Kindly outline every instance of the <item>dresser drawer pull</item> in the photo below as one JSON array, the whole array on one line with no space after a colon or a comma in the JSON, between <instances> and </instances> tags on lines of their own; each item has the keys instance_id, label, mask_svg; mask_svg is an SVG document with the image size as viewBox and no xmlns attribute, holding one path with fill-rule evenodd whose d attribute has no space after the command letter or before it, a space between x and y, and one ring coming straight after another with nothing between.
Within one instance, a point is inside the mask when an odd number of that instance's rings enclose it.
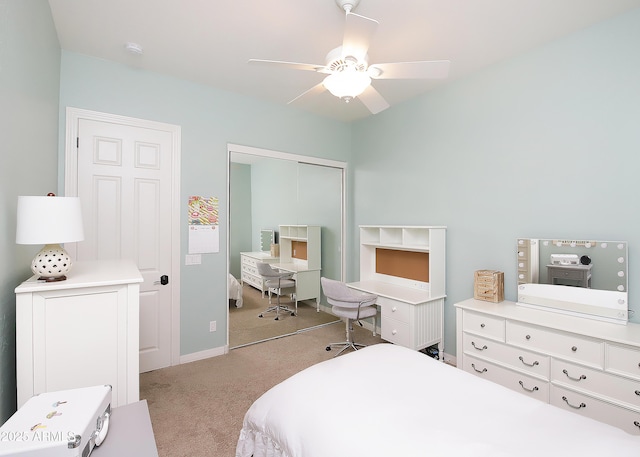
<instances>
[{"instance_id":1,"label":"dresser drawer pull","mask_svg":"<svg viewBox=\"0 0 640 457\"><path fill-rule=\"evenodd\" d=\"M563 396L562 398L567 404L569 406L572 408L577 409L586 408L586 404L584 403L580 403L580 405L576 406L570 404L566 396Z\"/></svg>"},{"instance_id":2,"label":"dresser drawer pull","mask_svg":"<svg viewBox=\"0 0 640 457\"><path fill-rule=\"evenodd\" d=\"M636 395L640 396L640 390L636 390L635 393Z\"/></svg>"},{"instance_id":3,"label":"dresser drawer pull","mask_svg":"<svg viewBox=\"0 0 640 457\"><path fill-rule=\"evenodd\" d=\"M476 365L472 363L471 365L474 370L479 373L483 373L487 372L487 368L486 367L481 370L479 370L474 366Z\"/></svg>"},{"instance_id":4,"label":"dresser drawer pull","mask_svg":"<svg viewBox=\"0 0 640 457\"><path fill-rule=\"evenodd\" d=\"M567 370L565 368L562 372L570 379L576 381L587 380L586 375L582 375L578 378L575 378L569 375Z\"/></svg>"},{"instance_id":5,"label":"dresser drawer pull","mask_svg":"<svg viewBox=\"0 0 640 457\"><path fill-rule=\"evenodd\" d=\"M539 365L539 362L537 361L535 361L531 364L525 362L522 356L519 356L519 360L525 365L531 367L533 367Z\"/></svg>"},{"instance_id":6,"label":"dresser drawer pull","mask_svg":"<svg viewBox=\"0 0 640 457\"><path fill-rule=\"evenodd\" d=\"M571 348L572 352L576 352L577 351L577 347L575 346L574 346Z\"/></svg>"},{"instance_id":7,"label":"dresser drawer pull","mask_svg":"<svg viewBox=\"0 0 640 457\"><path fill-rule=\"evenodd\" d=\"M529 339L530 341L531 337L530 335L526 335L525 337L528 341Z\"/></svg>"},{"instance_id":8,"label":"dresser drawer pull","mask_svg":"<svg viewBox=\"0 0 640 457\"><path fill-rule=\"evenodd\" d=\"M634 425L640 428L640 422L638 421L634 421Z\"/></svg>"},{"instance_id":9,"label":"dresser drawer pull","mask_svg":"<svg viewBox=\"0 0 640 457\"><path fill-rule=\"evenodd\" d=\"M530 389L524 386L524 385L523 381L519 381L520 386L526 391L530 392L534 392L539 390L537 386L534 386L534 387Z\"/></svg>"},{"instance_id":10,"label":"dresser drawer pull","mask_svg":"<svg viewBox=\"0 0 640 457\"><path fill-rule=\"evenodd\" d=\"M480 326L481 328L485 328L485 324L483 322Z\"/></svg>"},{"instance_id":11,"label":"dresser drawer pull","mask_svg":"<svg viewBox=\"0 0 640 457\"><path fill-rule=\"evenodd\" d=\"M488 349L486 345L484 345L481 347L476 346L475 342L472 341L471 343L473 347L477 350L482 351Z\"/></svg>"}]
</instances>

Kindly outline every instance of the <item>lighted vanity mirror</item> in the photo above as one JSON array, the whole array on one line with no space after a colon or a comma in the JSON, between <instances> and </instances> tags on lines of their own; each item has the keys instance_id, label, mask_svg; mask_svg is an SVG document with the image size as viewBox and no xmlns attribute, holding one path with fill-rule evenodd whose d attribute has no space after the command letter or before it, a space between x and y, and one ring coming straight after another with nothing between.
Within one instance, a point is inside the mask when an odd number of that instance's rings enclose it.
<instances>
[{"instance_id":1,"label":"lighted vanity mirror","mask_svg":"<svg viewBox=\"0 0 640 457\"><path fill-rule=\"evenodd\" d=\"M260 244L262 252L268 252L271 248L271 244L275 243L275 234L274 230L266 229L260 230Z\"/></svg>"},{"instance_id":2,"label":"lighted vanity mirror","mask_svg":"<svg viewBox=\"0 0 640 457\"><path fill-rule=\"evenodd\" d=\"M627 243L623 241L570 240L562 239L536 239L522 238L517 240L517 260L518 304L569 314L575 314L585 317L625 324L628 320L628 272Z\"/></svg>"}]
</instances>

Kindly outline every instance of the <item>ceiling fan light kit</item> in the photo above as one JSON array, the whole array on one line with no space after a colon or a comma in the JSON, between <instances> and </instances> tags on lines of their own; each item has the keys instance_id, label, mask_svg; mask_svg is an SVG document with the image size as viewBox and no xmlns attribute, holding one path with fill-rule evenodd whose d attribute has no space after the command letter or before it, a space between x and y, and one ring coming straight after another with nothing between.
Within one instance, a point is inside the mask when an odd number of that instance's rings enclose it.
<instances>
[{"instance_id":1,"label":"ceiling fan light kit","mask_svg":"<svg viewBox=\"0 0 640 457\"><path fill-rule=\"evenodd\" d=\"M326 77L323 82L324 87L333 95L347 102L360 95L371 83L371 78L364 72L353 70L347 70L343 71L337 72Z\"/></svg>"},{"instance_id":2,"label":"ceiling fan light kit","mask_svg":"<svg viewBox=\"0 0 640 457\"><path fill-rule=\"evenodd\" d=\"M361 0L335 0L336 4L345 12L345 28L342 45L329 52L324 65L265 60L250 59L248 63L254 63L284 66L298 70L312 71L329 75L321 82L289 102L293 102L304 96L316 95L327 90L333 95L347 102L357 97L374 115L390 106L371 83L371 79L433 79L447 77L450 61L421 61L394 63L380 63L369 66L367 54L370 42L377 27L378 21L352 13Z\"/></svg>"}]
</instances>

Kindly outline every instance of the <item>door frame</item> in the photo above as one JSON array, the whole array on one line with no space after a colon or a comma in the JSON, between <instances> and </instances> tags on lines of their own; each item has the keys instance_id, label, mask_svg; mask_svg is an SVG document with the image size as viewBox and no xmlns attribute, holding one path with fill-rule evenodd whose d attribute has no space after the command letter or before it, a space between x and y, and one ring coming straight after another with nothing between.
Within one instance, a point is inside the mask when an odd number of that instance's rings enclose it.
<instances>
[{"instance_id":1,"label":"door frame","mask_svg":"<svg viewBox=\"0 0 640 457\"><path fill-rule=\"evenodd\" d=\"M71 107L66 107L66 124L64 178L65 196L78 196L78 165L77 148L78 128L79 120L84 119L158 130L169 132L172 137L171 180L170 224L171 234L171 268L170 275L172 284L171 303L171 365L178 365L180 361L180 177L181 155L181 127L176 125ZM72 258L76 258L76 247L75 243L64 245Z\"/></svg>"}]
</instances>

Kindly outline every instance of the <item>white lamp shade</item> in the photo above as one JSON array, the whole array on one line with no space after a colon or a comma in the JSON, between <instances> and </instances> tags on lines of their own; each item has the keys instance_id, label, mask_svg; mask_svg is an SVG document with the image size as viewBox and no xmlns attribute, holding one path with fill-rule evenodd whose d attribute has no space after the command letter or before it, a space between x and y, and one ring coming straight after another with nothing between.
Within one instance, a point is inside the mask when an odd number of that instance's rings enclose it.
<instances>
[{"instance_id":1,"label":"white lamp shade","mask_svg":"<svg viewBox=\"0 0 640 457\"><path fill-rule=\"evenodd\" d=\"M18 196L16 244L51 244L81 241L84 237L81 209L81 203L79 197L31 196Z\"/></svg>"},{"instance_id":2,"label":"white lamp shade","mask_svg":"<svg viewBox=\"0 0 640 457\"><path fill-rule=\"evenodd\" d=\"M365 72L350 70L344 70L344 71L333 73L324 79L323 84L334 96L341 98L354 98L362 93L371 83L371 79Z\"/></svg>"}]
</instances>

